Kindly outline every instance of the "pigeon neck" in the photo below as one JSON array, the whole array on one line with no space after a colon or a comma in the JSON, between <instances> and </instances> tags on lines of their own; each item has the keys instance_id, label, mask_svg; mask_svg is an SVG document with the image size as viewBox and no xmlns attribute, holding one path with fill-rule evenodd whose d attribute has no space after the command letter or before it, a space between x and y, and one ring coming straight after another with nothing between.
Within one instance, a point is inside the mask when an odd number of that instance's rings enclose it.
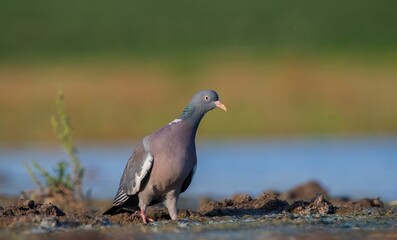
<instances>
[{"instance_id":1,"label":"pigeon neck","mask_svg":"<svg viewBox=\"0 0 397 240\"><path fill-rule=\"evenodd\" d=\"M197 128L199 124L205 113L205 112L200 111L191 103L187 105L187 106L182 113L180 117L180 119L184 121L189 122L195 126L195 128Z\"/></svg>"}]
</instances>

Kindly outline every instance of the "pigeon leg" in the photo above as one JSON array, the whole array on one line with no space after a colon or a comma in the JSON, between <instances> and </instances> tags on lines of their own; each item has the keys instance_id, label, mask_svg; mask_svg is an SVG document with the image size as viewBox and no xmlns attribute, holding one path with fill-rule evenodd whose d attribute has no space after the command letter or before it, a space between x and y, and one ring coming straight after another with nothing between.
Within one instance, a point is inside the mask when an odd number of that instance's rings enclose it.
<instances>
[{"instance_id":1,"label":"pigeon leg","mask_svg":"<svg viewBox=\"0 0 397 240\"><path fill-rule=\"evenodd\" d=\"M141 209L140 215L144 224L147 224L149 220L149 222L153 222L155 221L151 218L148 218L145 213L145 210L143 209Z\"/></svg>"},{"instance_id":2,"label":"pigeon leg","mask_svg":"<svg viewBox=\"0 0 397 240\"><path fill-rule=\"evenodd\" d=\"M145 212L145 211L143 208L141 211L141 215L143 223L146 224L147 224L147 218Z\"/></svg>"},{"instance_id":3,"label":"pigeon leg","mask_svg":"<svg viewBox=\"0 0 397 240\"><path fill-rule=\"evenodd\" d=\"M172 220L177 220L178 217L177 212L177 198L174 196L171 197L166 199L164 203L168 210L170 216Z\"/></svg>"}]
</instances>

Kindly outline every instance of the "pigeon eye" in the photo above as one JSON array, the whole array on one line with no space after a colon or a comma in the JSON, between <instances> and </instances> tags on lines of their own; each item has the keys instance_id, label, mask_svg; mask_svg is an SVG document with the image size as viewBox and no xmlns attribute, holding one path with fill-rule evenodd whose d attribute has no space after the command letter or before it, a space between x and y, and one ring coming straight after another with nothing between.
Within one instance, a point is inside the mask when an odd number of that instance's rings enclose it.
<instances>
[{"instance_id":1,"label":"pigeon eye","mask_svg":"<svg viewBox=\"0 0 397 240\"><path fill-rule=\"evenodd\" d=\"M205 100L209 100L209 96L205 96L204 98Z\"/></svg>"}]
</instances>

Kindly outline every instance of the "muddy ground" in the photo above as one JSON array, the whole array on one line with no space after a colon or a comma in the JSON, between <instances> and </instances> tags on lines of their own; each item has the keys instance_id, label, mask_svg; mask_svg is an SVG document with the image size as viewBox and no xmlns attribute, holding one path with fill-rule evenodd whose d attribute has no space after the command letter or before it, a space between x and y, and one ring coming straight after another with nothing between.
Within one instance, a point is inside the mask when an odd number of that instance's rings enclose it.
<instances>
[{"instance_id":1,"label":"muddy ground","mask_svg":"<svg viewBox=\"0 0 397 240\"><path fill-rule=\"evenodd\" d=\"M238 194L228 199L217 201L205 198L200 200L197 208L188 209L180 206L179 221L171 221L165 208L159 207L148 208L148 216L156 221L146 225L142 224L139 217L126 213L113 216L102 216L101 213L110 202L92 204L90 208L67 212L61 206L37 203L31 200L18 200L13 204L6 207L0 207L0 239L66 239L74 237L82 237L86 239L133 239L137 238L162 239L281 239L289 238L304 239L397 239L397 208L384 203L378 198L367 198L355 201L345 197L333 197L328 195L327 191L316 182L309 182L286 192L281 193L270 191L262 193L254 198L246 194Z\"/></svg>"}]
</instances>

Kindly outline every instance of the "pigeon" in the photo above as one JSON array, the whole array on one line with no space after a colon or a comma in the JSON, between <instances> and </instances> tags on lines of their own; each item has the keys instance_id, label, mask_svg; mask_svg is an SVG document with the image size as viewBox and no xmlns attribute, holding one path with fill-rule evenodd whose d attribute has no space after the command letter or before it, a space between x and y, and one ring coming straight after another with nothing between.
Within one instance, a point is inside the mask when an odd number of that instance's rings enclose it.
<instances>
[{"instance_id":1,"label":"pigeon","mask_svg":"<svg viewBox=\"0 0 397 240\"><path fill-rule=\"evenodd\" d=\"M159 203L163 203L167 209L172 220L177 220L177 203L180 194L186 191L190 184L195 173L197 162L195 139L196 133L201 120L207 112L217 107L225 111L227 110L226 106L222 104L219 100L218 94L212 90L203 90L195 94L182 113L181 116L155 132L145 137L136 145L134 150L126 165L120 181L119 188L113 201L112 207L103 213L105 215L114 215L120 213L127 212L139 214L144 224L152 220L147 218L145 212L147 207ZM140 208L140 213L136 210Z\"/></svg>"}]
</instances>

